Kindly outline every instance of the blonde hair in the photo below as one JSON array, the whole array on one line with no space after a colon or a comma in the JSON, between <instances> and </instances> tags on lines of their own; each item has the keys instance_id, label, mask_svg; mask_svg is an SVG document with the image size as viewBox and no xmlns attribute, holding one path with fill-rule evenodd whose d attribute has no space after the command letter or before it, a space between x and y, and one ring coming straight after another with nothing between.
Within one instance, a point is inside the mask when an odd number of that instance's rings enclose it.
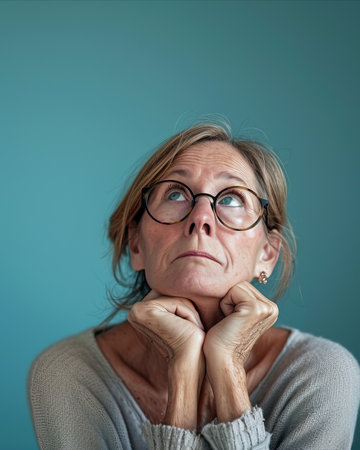
<instances>
[{"instance_id":1,"label":"blonde hair","mask_svg":"<svg viewBox=\"0 0 360 450\"><path fill-rule=\"evenodd\" d=\"M162 144L143 166L135 178L123 199L110 217L108 235L113 250L112 267L114 276L117 283L128 290L126 295L117 297L108 291L108 295L114 305L114 310L106 320L111 320L120 309L128 309L128 306L142 299L148 292L150 288L147 284L144 271L135 272L130 265L128 242L129 237L128 228L131 223L138 223L144 211L141 196L142 189L160 180L178 156L191 146L197 143L207 141L219 141L227 143L235 148L247 161L252 168L258 183L259 195L267 199L269 203L266 222L269 231L277 230L281 237L281 277L275 297L275 301L281 296L291 280L296 249L296 244L294 235L286 213L286 202L287 190L285 177L275 154L256 141L231 137L230 131L217 124L200 124L187 129L177 134Z\"/></svg>"}]
</instances>

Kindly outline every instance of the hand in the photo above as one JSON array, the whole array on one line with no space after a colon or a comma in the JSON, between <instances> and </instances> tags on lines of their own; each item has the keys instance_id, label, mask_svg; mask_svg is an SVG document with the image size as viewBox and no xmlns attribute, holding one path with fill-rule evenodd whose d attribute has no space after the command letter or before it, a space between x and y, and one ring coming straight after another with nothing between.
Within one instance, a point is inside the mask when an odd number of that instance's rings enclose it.
<instances>
[{"instance_id":1,"label":"hand","mask_svg":"<svg viewBox=\"0 0 360 450\"><path fill-rule=\"evenodd\" d=\"M132 307L128 317L128 321L133 327L144 335L157 346L161 354L170 359L176 356L185 355L192 350L200 350L203 344L205 333L199 315L191 301L184 298L160 296L156 291L152 290L142 301L137 303Z\"/></svg>"},{"instance_id":2,"label":"hand","mask_svg":"<svg viewBox=\"0 0 360 450\"><path fill-rule=\"evenodd\" d=\"M161 354L168 359L168 404L162 423L187 429L195 429L197 425L197 419L198 399L205 369L205 363L202 349L205 333L199 315L191 301L184 298L162 296L152 290L144 299L133 306L128 316L129 323L156 345Z\"/></svg>"},{"instance_id":3,"label":"hand","mask_svg":"<svg viewBox=\"0 0 360 450\"><path fill-rule=\"evenodd\" d=\"M277 305L266 298L248 282L243 282L232 287L220 303L220 307L225 317L208 331L203 346L206 363L206 372L214 393L218 421L226 423L240 417L243 413L251 408L247 385L247 379L244 365L255 343L260 336L275 323L278 315Z\"/></svg>"},{"instance_id":4,"label":"hand","mask_svg":"<svg viewBox=\"0 0 360 450\"><path fill-rule=\"evenodd\" d=\"M225 317L208 331L204 344L204 352L208 363L208 359L229 358L234 362L243 366L258 338L276 322L278 315L278 308L276 304L265 297L253 286L248 282L242 282L232 287L220 303L220 307Z\"/></svg>"}]
</instances>

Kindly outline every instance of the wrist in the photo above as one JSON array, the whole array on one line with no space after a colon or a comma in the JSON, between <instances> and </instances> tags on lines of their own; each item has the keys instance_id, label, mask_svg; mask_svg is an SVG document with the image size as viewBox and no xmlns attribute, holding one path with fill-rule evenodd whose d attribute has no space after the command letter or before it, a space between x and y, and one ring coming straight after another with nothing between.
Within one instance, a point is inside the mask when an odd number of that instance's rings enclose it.
<instances>
[{"instance_id":1,"label":"wrist","mask_svg":"<svg viewBox=\"0 0 360 450\"><path fill-rule=\"evenodd\" d=\"M197 429L197 417L198 401L201 387L205 372L205 367L204 358L201 351L197 353L193 351L179 355L175 355L169 362L168 369L168 402L163 424L174 426L181 428L193 430Z\"/></svg>"},{"instance_id":2,"label":"wrist","mask_svg":"<svg viewBox=\"0 0 360 450\"><path fill-rule=\"evenodd\" d=\"M238 418L252 407L249 397L247 385L247 379L244 367L240 364L234 364L232 358L223 359L215 364L213 360L208 366L208 361L206 364L206 372L210 382L214 395L216 405L217 417L219 422L230 422Z\"/></svg>"},{"instance_id":3,"label":"wrist","mask_svg":"<svg viewBox=\"0 0 360 450\"><path fill-rule=\"evenodd\" d=\"M169 373L168 396L168 401L163 424L185 429L194 430L197 428L197 416L198 402L202 377L196 372L193 377L188 374L184 375L180 373L173 377Z\"/></svg>"},{"instance_id":4,"label":"wrist","mask_svg":"<svg viewBox=\"0 0 360 450\"><path fill-rule=\"evenodd\" d=\"M169 361L168 366L168 375L169 385L182 385L185 381L184 389L194 389L195 384L201 385L205 372L205 361L204 356L201 350L195 351L193 348L192 351L174 355Z\"/></svg>"},{"instance_id":5,"label":"wrist","mask_svg":"<svg viewBox=\"0 0 360 450\"><path fill-rule=\"evenodd\" d=\"M220 355L212 355L210 359L210 357L205 358L206 373L213 385L217 383L221 384L224 380L224 377L230 384L233 379L234 384L241 383L246 383L246 372L244 366L241 361L237 361L232 354L226 354L224 353Z\"/></svg>"},{"instance_id":6,"label":"wrist","mask_svg":"<svg viewBox=\"0 0 360 450\"><path fill-rule=\"evenodd\" d=\"M201 333L194 333L190 339L177 348L173 350L169 357L169 364L173 362L175 364L188 363L195 362L199 360L204 358L203 350L204 334L203 332Z\"/></svg>"}]
</instances>

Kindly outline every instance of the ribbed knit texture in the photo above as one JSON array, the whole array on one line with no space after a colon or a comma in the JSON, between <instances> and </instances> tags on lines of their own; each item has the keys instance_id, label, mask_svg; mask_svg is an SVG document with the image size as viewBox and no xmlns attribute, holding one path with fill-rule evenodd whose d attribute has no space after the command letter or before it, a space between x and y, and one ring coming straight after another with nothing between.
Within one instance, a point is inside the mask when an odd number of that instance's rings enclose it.
<instances>
[{"instance_id":1,"label":"ribbed knit texture","mask_svg":"<svg viewBox=\"0 0 360 450\"><path fill-rule=\"evenodd\" d=\"M218 424L216 420L204 427L201 433L212 447L221 450L231 450L268 449L270 441L270 434L265 432L264 421L262 411L259 407L255 406L250 410L246 411L238 420L228 423L222 423Z\"/></svg>"},{"instance_id":2,"label":"ribbed knit texture","mask_svg":"<svg viewBox=\"0 0 360 450\"><path fill-rule=\"evenodd\" d=\"M150 424L130 393L106 360L97 345L94 334L97 329L90 329L47 348L33 363L28 376L28 391L30 407L39 447L43 449L91 450L106 449L184 449L205 450L209 449L230 450L260 449L297 450L345 450L351 447L360 397L360 370L357 362L351 354L339 344L293 329L284 348L265 377L249 398L254 408L230 423L218 424L216 420L204 427L200 434L170 426Z\"/></svg>"},{"instance_id":3,"label":"ribbed knit texture","mask_svg":"<svg viewBox=\"0 0 360 450\"><path fill-rule=\"evenodd\" d=\"M149 450L156 450L160 448L164 450L199 450L203 448L203 443L201 436L192 431L165 425L153 425L149 422L145 422L143 426L143 430L146 438Z\"/></svg>"}]
</instances>

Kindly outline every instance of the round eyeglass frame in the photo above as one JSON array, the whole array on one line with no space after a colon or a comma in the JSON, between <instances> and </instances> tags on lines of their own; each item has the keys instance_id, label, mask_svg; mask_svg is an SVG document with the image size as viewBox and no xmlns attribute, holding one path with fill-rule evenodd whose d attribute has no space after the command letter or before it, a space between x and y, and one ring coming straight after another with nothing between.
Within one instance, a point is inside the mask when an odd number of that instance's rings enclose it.
<instances>
[{"instance_id":1,"label":"round eyeglass frame","mask_svg":"<svg viewBox=\"0 0 360 450\"><path fill-rule=\"evenodd\" d=\"M197 197L206 196L211 198L212 200L210 204L213 211L220 223L229 229L236 231L246 231L256 226L262 218L267 226L267 216L268 200L261 198L256 192L249 188L244 186L230 186L223 189L215 196L208 193L202 193L194 194L190 188L184 183L177 180L168 179L156 182L149 186L142 189L142 198L143 204L147 212L152 219L157 222L164 225L173 225L182 222L188 217L195 206ZM150 212L148 208L148 200L150 191L157 185L163 183L167 183L171 182L179 184L185 187L189 191L192 196L192 205L188 211L182 219L174 222L163 222L155 218ZM228 225L220 218L216 210L216 202L218 197L225 191L232 188L242 189L250 192L257 197L261 205L259 216L253 224L245 228L235 228Z\"/></svg>"}]
</instances>

